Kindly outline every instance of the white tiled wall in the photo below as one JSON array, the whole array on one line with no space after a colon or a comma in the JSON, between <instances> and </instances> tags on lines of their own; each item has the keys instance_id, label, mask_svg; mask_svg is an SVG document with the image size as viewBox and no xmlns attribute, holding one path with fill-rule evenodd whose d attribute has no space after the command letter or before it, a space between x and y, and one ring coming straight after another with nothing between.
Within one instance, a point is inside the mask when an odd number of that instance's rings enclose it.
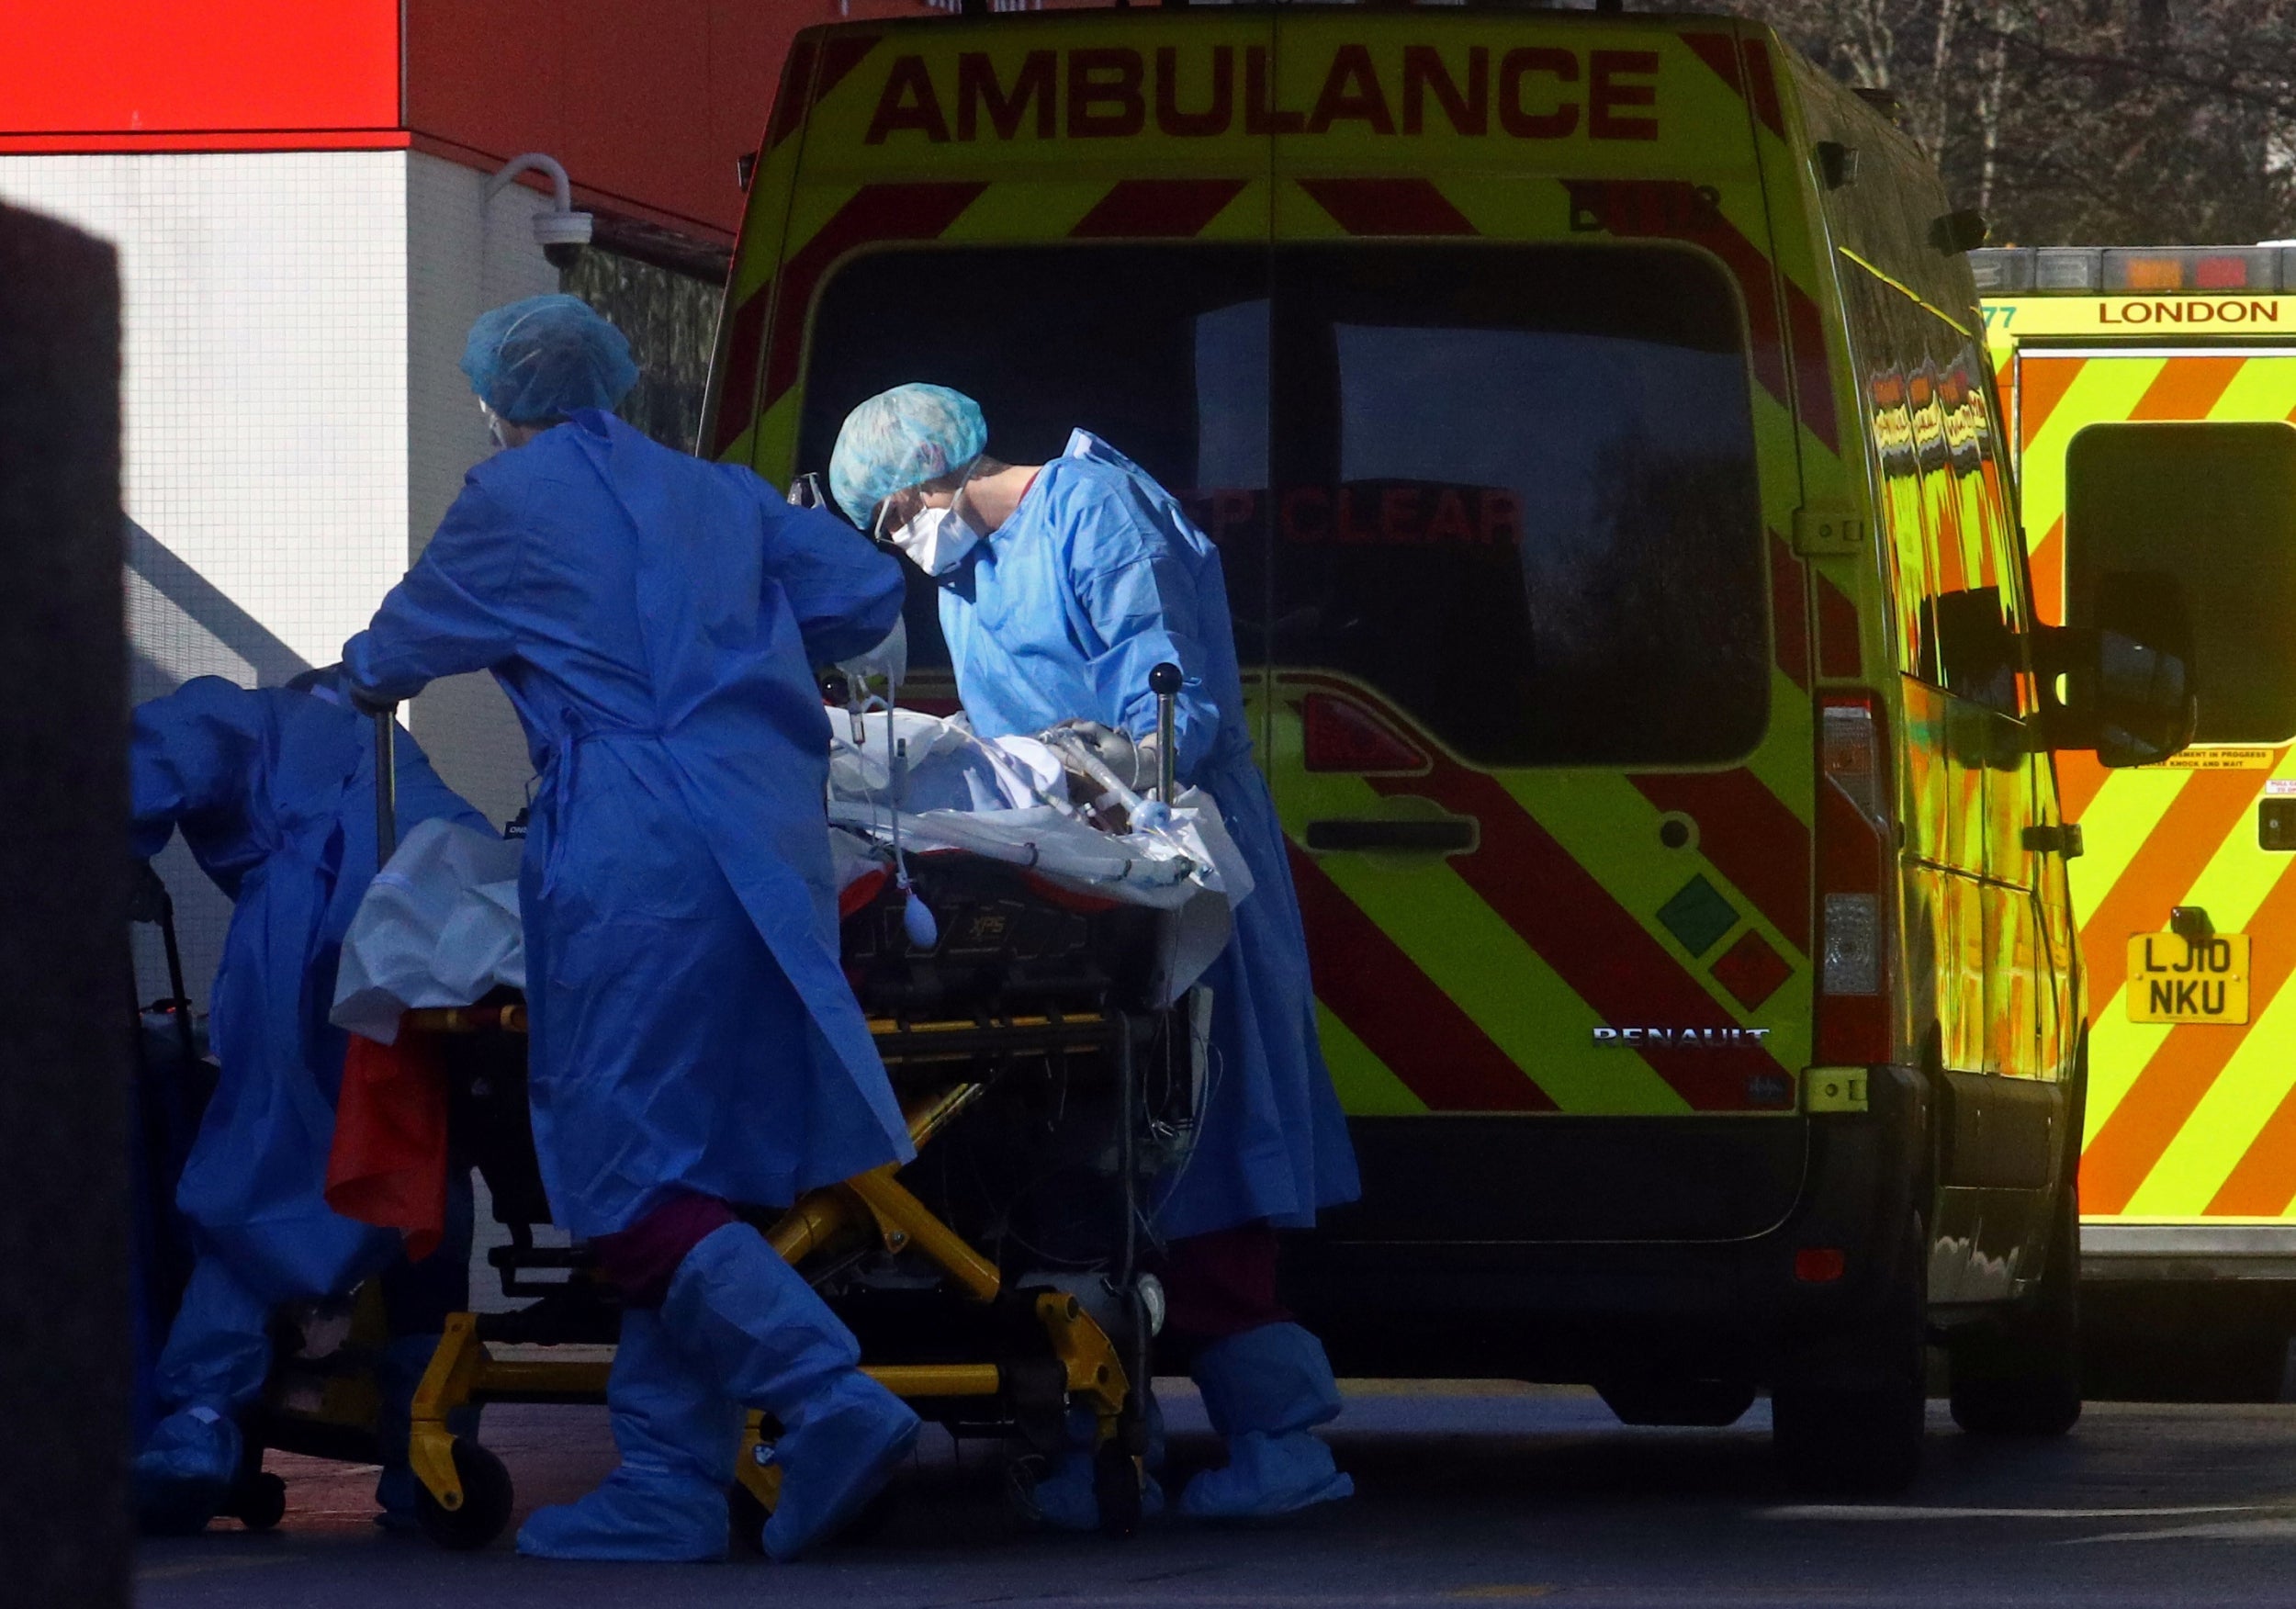
<instances>
[{"instance_id":1,"label":"white tiled wall","mask_svg":"<svg viewBox=\"0 0 2296 1609\"><path fill-rule=\"evenodd\" d=\"M406 547L406 155L402 152L0 154L0 198L62 218L117 244L123 283L124 493L129 519L130 630L136 696L148 698L198 672L276 683L309 664L330 662L403 565ZM211 973L227 910L177 848L161 866L174 891L195 990ZM143 992L158 994L156 967L148 969Z\"/></svg>"},{"instance_id":2,"label":"white tiled wall","mask_svg":"<svg viewBox=\"0 0 2296 1609\"><path fill-rule=\"evenodd\" d=\"M400 567L404 540L407 240L403 152L0 155L0 197L57 215L118 245L124 290L125 489L129 517L217 595L184 611L189 624L153 612L139 645L168 671L253 669L267 681L308 663L329 663Z\"/></svg>"},{"instance_id":3,"label":"white tiled wall","mask_svg":"<svg viewBox=\"0 0 2296 1609\"><path fill-rule=\"evenodd\" d=\"M558 287L533 238L530 217L547 198L516 186L486 203L486 174L408 152L0 155L0 199L62 218L118 246L124 295L123 421L133 695L141 701L203 673L274 685L310 665L332 663L435 527L469 467L490 449L482 421L457 364L469 323L484 308ZM498 822L523 804L528 768L516 720L490 678L444 681L417 703L412 726L448 781ZM178 844L159 863L174 895L192 991L204 999L230 912ZM137 948L143 997L163 993L157 947L146 933Z\"/></svg>"},{"instance_id":4,"label":"white tiled wall","mask_svg":"<svg viewBox=\"0 0 2296 1609\"><path fill-rule=\"evenodd\" d=\"M508 301L559 289L558 275L535 244L531 215L548 207L547 196L513 185L486 202L487 174L417 152L408 159L407 206L411 250L408 285L407 499L412 553L419 553L453 501L468 468L492 449L475 397L458 366L468 328L481 311ZM523 804L530 770L517 718L490 676L448 678L417 700L412 728L445 779L499 825Z\"/></svg>"}]
</instances>

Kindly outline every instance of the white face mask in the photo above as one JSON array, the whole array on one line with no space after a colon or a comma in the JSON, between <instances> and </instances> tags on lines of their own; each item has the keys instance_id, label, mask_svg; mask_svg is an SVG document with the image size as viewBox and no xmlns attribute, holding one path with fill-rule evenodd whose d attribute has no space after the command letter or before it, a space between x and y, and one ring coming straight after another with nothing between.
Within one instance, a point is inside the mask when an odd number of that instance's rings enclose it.
<instances>
[{"instance_id":1,"label":"white face mask","mask_svg":"<svg viewBox=\"0 0 2296 1609\"><path fill-rule=\"evenodd\" d=\"M980 534L951 507L924 509L890 536L890 540L928 575L937 577L951 572L980 539Z\"/></svg>"}]
</instances>

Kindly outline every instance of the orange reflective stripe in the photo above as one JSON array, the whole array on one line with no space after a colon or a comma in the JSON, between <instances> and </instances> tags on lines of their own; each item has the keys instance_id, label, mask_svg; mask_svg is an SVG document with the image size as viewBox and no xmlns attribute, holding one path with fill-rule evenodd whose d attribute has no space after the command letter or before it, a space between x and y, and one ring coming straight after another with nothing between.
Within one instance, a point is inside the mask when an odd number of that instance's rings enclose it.
<instances>
[{"instance_id":1,"label":"orange reflective stripe","mask_svg":"<svg viewBox=\"0 0 2296 1609\"><path fill-rule=\"evenodd\" d=\"M2060 514L2032 550L2030 562L2034 615L2042 624L2063 625L2063 572L2062 549L2065 519Z\"/></svg>"},{"instance_id":2,"label":"orange reflective stripe","mask_svg":"<svg viewBox=\"0 0 2296 1609\"><path fill-rule=\"evenodd\" d=\"M2077 822L2110 776L2110 772L2098 761L2093 752L2086 750L2063 750L2055 756L2059 790L2060 810L2064 819Z\"/></svg>"},{"instance_id":3,"label":"orange reflective stripe","mask_svg":"<svg viewBox=\"0 0 2296 1609\"><path fill-rule=\"evenodd\" d=\"M2296 1198L2296 1089L2282 1100L2205 1210L2208 1216L2245 1217L2275 1217L2283 1215Z\"/></svg>"},{"instance_id":4,"label":"orange reflective stripe","mask_svg":"<svg viewBox=\"0 0 2296 1609\"><path fill-rule=\"evenodd\" d=\"M2245 356L2178 357L2167 361L2128 417L2133 421L2181 421L2205 419L2245 363Z\"/></svg>"},{"instance_id":5,"label":"orange reflective stripe","mask_svg":"<svg viewBox=\"0 0 2296 1609\"><path fill-rule=\"evenodd\" d=\"M2201 771L2191 774L2139 851L2080 930L2093 1005L2101 1010L2125 981L2127 939L2131 934L2165 929L2172 908L2180 902L2253 803L2257 785L2253 774L2237 771ZM2238 1036L2227 1035L2228 1047Z\"/></svg>"},{"instance_id":6,"label":"orange reflective stripe","mask_svg":"<svg viewBox=\"0 0 2296 1609\"><path fill-rule=\"evenodd\" d=\"M2087 359L2064 357L2029 358L2019 365L2020 447L2030 447L2086 364Z\"/></svg>"},{"instance_id":7,"label":"orange reflective stripe","mask_svg":"<svg viewBox=\"0 0 2296 1609\"><path fill-rule=\"evenodd\" d=\"M2219 1027L2185 1025L2172 1030L2083 1153L2080 1184L2083 1211L2089 1215L2114 1215L2123 1210L2245 1037ZM2296 966L2296 945L2256 946L2250 985L2251 1021L2262 1015ZM2254 932L2280 932L2296 920L2296 878L2282 877L2258 908L2248 928ZM2122 943L2087 945L2092 966L2101 973L2105 951L2124 951ZM2244 781L2244 799L2253 797L2254 781ZM2199 773L2186 793L2214 774ZM2101 1003L2110 996L2100 989L2093 997ZM2211 852L2223 835L2209 839Z\"/></svg>"}]
</instances>

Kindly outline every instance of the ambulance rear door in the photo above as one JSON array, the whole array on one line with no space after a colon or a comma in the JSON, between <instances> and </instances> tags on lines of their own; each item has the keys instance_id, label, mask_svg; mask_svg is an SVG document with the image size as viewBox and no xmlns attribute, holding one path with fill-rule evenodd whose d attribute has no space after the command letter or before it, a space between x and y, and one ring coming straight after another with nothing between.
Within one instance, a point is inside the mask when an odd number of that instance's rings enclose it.
<instances>
[{"instance_id":1,"label":"ambulance rear door","mask_svg":"<svg viewBox=\"0 0 2296 1609\"><path fill-rule=\"evenodd\" d=\"M1355 1125L1367 1201L1332 1222L1343 1241L1715 1241L1760 1234L1792 1209L1805 1172L1796 1080L1810 1053L1812 754L1803 567L1784 544L1797 500L1797 404L1784 332L1792 287L1773 258L1757 144L1768 59L1729 32L1628 22L1286 11L1277 20L1271 484L1261 504L1273 541L1273 679L1267 754L1311 940L1324 1052Z\"/></svg>"},{"instance_id":2,"label":"ambulance rear door","mask_svg":"<svg viewBox=\"0 0 2296 1609\"><path fill-rule=\"evenodd\" d=\"M2066 816L2082 826L2085 854L2069 865L2090 1007L2089 1079L2081 1183L2085 1254L2094 1273L2119 1257L2289 1255L2296 1239L2296 1007L2284 986L2296 964L2296 878L2289 877L2296 812L2296 666L2287 623L2296 609L2296 554L2276 540L2246 543L2230 528L2195 526L2182 553L2144 556L2144 568L2177 571L2194 617L2201 714L2196 746L2166 765L2107 771L2082 752L2057 759ZM2066 531L2068 463L2085 430L2135 422L2200 422L2225 426L2296 418L2296 351L2251 342L2102 341L2075 332L2105 319L2115 331L2209 302L2209 298L2033 299L2017 307L2019 323L2058 330L2019 342L2010 358L2026 522L2040 619L2065 623L2069 601L2129 556L2081 552ZM2186 943L2169 931L2179 906L2213 935L2205 973L2192 973ZM2296 316L2296 298L2241 298L2278 316Z\"/></svg>"}]
</instances>

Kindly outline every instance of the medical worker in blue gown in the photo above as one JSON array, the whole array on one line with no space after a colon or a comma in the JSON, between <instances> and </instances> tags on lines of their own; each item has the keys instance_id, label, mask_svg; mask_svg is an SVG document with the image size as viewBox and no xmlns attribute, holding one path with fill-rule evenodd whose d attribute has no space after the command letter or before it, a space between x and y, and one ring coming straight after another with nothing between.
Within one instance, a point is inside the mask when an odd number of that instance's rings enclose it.
<instances>
[{"instance_id":1,"label":"medical worker in blue gown","mask_svg":"<svg viewBox=\"0 0 2296 1609\"><path fill-rule=\"evenodd\" d=\"M506 448L475 468L422 556L343 656L367 703L403 699L441 675L490 669L517 708L540 779L520 875L532 1030L530 1095L537 1152L556 1221L594 1247L625 1309L608 1394L621 1467L587 1498L535 1513L518 1536L522 1552L553 1558L694 1559L721 1558L743 1405L778 1419L782 1496L761 1538L773 1557L792 1558L838 1526L881 1487L913 1443L918 1423L906 1406L858 1371L858 1345L807 1285L733 1209L772 1203L912 1154L902 1117L840 962L825 804L829 733L813 668L864 653L890 636L903 599L899 565L825 512L793 508L756 475L661 447L612 414L637 377L622 335L575 298L542 296L489 312L471 330L462 365Z\"/></svg>"},{"instance_id":2,"label":"medical worker in blue gown","mask_svg":"<svg viewBox=\"0 0 2296 1609\"><path fill-rule=\"evenodd\" d=\"M134 710L130 750L134 852L149 859L179 829L202 869L235 905L211 994L210 1036L219 1078L180 1178L176 1203L192 1226L195 1266L158 1366L157 1394L167 1410L134 1461L140 1517L151 1530L197 1531L219 1511L239 1472L242 1443L234 1417L258 1398L272 1362L269 1315L280 1304L339 1297L399 1260L399 1235L337 1216L322 1198L347 1038L327 1022L342 940L377 867L373 729L321 672L286 689L252 690L206 676ZM485 832L489 824L440 781L411 737L400 737L395 766L401 823L445 817ZM389 1346L384 1383L402 1445L405 1402L433 1349L443 1311L464 1302L451 1296L434 1303ZM467 1198L461 1228L422 1267L449 1287L467 1283ZM412 1480L400 1458L377 1490L388 1516L411 1517Z\"/></svg>"},{"instance_id":3,"label":"medical worker in blue gown","mask_svg":"<svg viewBox=\"0 0 2296 1609\"><path fill-rule=\"evenodd\" d=\"M911 383L866 400L846 420L830 461L831 494L861 528L884 535L940 583L940 613L964 708L976 732L990 737L1081 724L1105 757L1130 756L1142 786L1155 774L1154 666L1170 660L1186 675L1177 707L1176 775L1215 799L1256 885L1236 910L1234 936L1204 977L1214 996L1208 1095L1191 1156L1162 1187L1155 1228L1170 1245L1165 1266L1169 1333L1193 1346L1191 1371L1231 1460L1188 1483L1179 1510L1199 1517L1273 1516L1348 1495L1353 1486L1311 1429L1337 1414L1340 1400L1322 1345L1277 1303L1275 1229L1310 1226L1319 1209L1356 1198L1358 1178L1342 1112L1321 1054L1301 921L1273 800L1254 761L1219 555L1166 490L1112 446L1080 429L1055 462L1011 467L987 458L984 416L971 399L942 387ZM1088 1457L1074 1454L1036 1491L1045 1519L1081 1529L1096 1522Z\"/></svg>"}]
</instances>

